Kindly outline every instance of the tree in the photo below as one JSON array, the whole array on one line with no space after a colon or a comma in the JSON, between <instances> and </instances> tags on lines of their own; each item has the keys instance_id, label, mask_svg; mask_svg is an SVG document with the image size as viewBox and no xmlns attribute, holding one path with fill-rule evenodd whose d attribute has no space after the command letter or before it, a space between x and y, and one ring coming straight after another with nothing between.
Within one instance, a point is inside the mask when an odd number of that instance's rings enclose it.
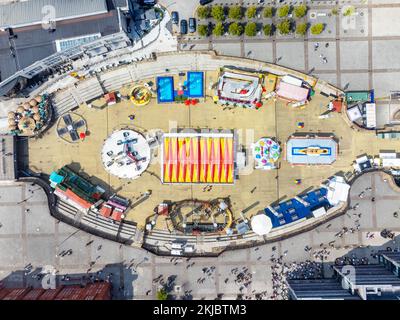
<instances>
[{"instance_id":1,"label":"tree","mask_svg":"<svg viewBox=\"0 0 400 320\"><path fill-rule=\"evenodd\" d=\"M319 23L312 25L310 31L311 29L311 34L316 35L317 35L321 34L324 29L324 27L325 27L323 23Z\"/></svg>"},{"instance_id":2,"label":"tree","mask_svg":"<svg viewBox=\"0 0 400 320\"><path fill-rule=\"evenodd\" d=\"M296 33L300 35L305 35L307 31L307 23L299 23L301 24L297 24L296 29Z\"/></svg>"},{"instance_id":3,"label":"tree","mask_svg":"<svg viewBox=\"0 0 400 320\"><path fill-rule=\"evenodd\" d=\"M288 16L290 10L290 6L289 5L285 5L281 7L278 10L278 17L283 18L287 16Z\"/></svg>"},{"instance_id":4,"label":"tree","mask_svg":"<svg viewBox=\"0 0 400 320\"><path fill-rule=\"evenodd\" d=\"M206 19L210 17L211 11L211 7L207 6L199 6L197 10L197 12L198 18L202 19Z\"/></svg>"},{"instance_id":5,"label":"tree","mask_svg":"<svg viewBox=\"0 0 400 320\"><path fill-rule=\"evenodd\" d=\"M157 300L167 300L168 296L168 294L164 288L163 288L157 291Z\"/></svg>"},{"instance_id":6,"label":"tree","mask_svg":"<svg viewBox=\"0 0 400 320\"><path fill-rule=\"evenodd\" d=\"M297 18L301 18L305 16L307 12L307 10L308 10L306 5L302 4L297 6L294 8L294 13Z\"/></svg>"},{"instance_id":7,"label":"tree","mask_svg":"<svg viewBox=\"0 0 400 320\"><path fill-rule=\"evenodd\" d=\"M251 7L247 8L246 14L248 19L251 19L255 17L257 13L257 7L255 6L249 6Z\"/></svg>"},{"instance_id":8,"label":"tree","mask_svg":"<svg viewBox=\"0 0 400 320\"><path fill-rule=\"evenodd\" d=\"M224 8L221 6L213 6L211 10L211 15L215 20L219 21L223 21L225 18Z\"/></svg>"},{"instance_id":9,"label":"tree","mask_svg":"<svg viewBox=\"0 0 400 320\"><path fill-rule=\"evenodd\" d=\"M343 11L343 16L350 16L354 14L355 10L356 9L352 6L349 7L348 6L344 12Z\"/></svg>"},{"instance_id":10,"label":"tree","mask_svg":"<svg viewBox=\"0 0 400 320\"><path fill-rule=\"evenodd\" d=\"M286 19L277 24L277 28L282 35L285 35L290 33L291 31L291 21L288 19Z\"/></svg>"},{"instance_id":11,"label":"tree","mask_svg":"<svg viewBox=\"0 0 400 320\"><path fill-rule=\"evenodd\" d=\"M238 20L242 19L243 16L242 9L240 6L233 6L229 8L228 18L229 16L229 18L234 20Z\"/></svg>"},{"instance_id":12,"label":"tree","mask_svg":"<svg viewBox=\"0 0 400 320\"><path fill-rule=\"evenodd\" d=\"M272 25L270 24L265 24L263 28L264 34L266 36L271 36L272 30Z\"/></svg>"},{"instance_id":13,"label":"tree","mask_svg":"<svg viewBox=\"0 0 400 320\"><path fill-rule=\"evenodd\" d=\"M248 36L252 37L256 35L257 31L257 26L255 22L252 22L248 23L245 27L245 34Z\"/></svg>"},{"instance_id":14,"label":"tree","mask_svg":"<svg viewBox=\"0 0 400 320\"><path fill-rule=\"evenodd\" d=\"M333 8L331 12L333 16L334 15L338 15L338 9L337 8Z\"/></svg>"},{"instance_id":15,"label":"tree","mask_svg":"<svg viewBox=\"0 0 400 320\"><path fill-rule=\"evenodd\" d=\"M209 32L209 30L208 25L206 25L202 24L198 26L197 31L200 36L208 36Z\"/></svg>"},{"instance_id":16,"label":"tree","mask_svg":"<svg viewBox=\"0 0 400 320\"><path fill-rule=\"evenodd\" d=\"M224 31L224 25L220 22L218 23L214 26L213 32L212 30L213 35L218 37L223 35Z\"/></svg>"},{"instance_id":17,"label":"tree","mask_svg":"<svg viewBox=\"0 0 400 320\"><path fill-rule=\"evenodd\" d=\"M273 8L274 7L265 7L263 13L264 18L272 18L274 13Z\"/></svg>"},{"instance_id":18,"label":"tree","mask_svg":"<svg viewBox=\"0 0 400 320\"><path fill-rule=\"evenodd\" d=\"M231 23L229 26L229 33L234 36L240 36L243 32L243 26L235 22L236 23Z\"/></svg>"}]
</instances>

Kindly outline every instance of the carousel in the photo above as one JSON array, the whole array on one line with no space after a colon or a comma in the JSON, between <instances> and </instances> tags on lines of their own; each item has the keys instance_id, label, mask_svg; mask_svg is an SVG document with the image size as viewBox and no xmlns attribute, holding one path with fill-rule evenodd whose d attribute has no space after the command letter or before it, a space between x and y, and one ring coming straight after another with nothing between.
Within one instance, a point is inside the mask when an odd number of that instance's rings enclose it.
<instances>
[{"instance_id":1,"label":"carousel","mask_svg":"<svg viewBox=\"0 0 400 320\"><path fill-rule=\"evenodd\" d=\"M46 127L49 121L50 117L50 107L49 98L46 94L35 98L18 106L15 112L11 111L8 114L8 121L9 129L10 133L14 135L27 136L34 136Z\"/></svg>"},{"instance_id":2,"label":"carousel","mask_svg":"<svg viewBox=\"0 0 400 320\"><path fill-rule=\"evenodd\" d=\"M150 101L152 96L150 89L145 86L141 85L138 85L133 88L130 94L130 99L136 107L137 106L143 106L147 105Z\"/></svg>"},{"instance_id":3,"label":"carousel","mask_svg":"<svg viewBox=\"0 0 400 320\"><path fill-rule=\"evenodd\" d=\"M281 149L278 143L270 138L262 138L251 146L253 154L256 164L255 169L269 170L277 168L275 165L279 158L281 153Z\"/></svg>"}]
</instances>

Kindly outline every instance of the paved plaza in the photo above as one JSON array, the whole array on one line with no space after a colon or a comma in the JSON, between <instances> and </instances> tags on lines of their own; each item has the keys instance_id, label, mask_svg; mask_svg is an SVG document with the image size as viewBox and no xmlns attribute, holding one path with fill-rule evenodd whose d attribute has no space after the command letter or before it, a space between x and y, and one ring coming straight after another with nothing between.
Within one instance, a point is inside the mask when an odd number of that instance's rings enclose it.
<instances>
[{"instance_id":1,"label":"paved plaza","mask_svg":"<svg viewBox=\"0 0 400 320\"><path fill-rule=\"evenodd\" d=\"M351 206L356 206L357 210L351 210L345 215L330 221L314 230L279 242L249 249L225 252L217 258L180 258L172 263L170 257L158 257L143 250L121 245L92 236L55 220L50 216L44 192L37 186L22 183L0 187L0 279L6 278L10 285L17 286L25 285L29 277L21 272L14 273L15 270L22 270L30 262L35 269L49 264L54 267L62 274L75 274L86 273L90 267L91 262L96 262L90 271L95 272L104 268L103 277L110 273L116 298L139 299L147 299L154 298L158 287L152 280L162 274L165 280L172 275L173 283L183 286L189 297L195 299L207 298L212 299L223 293L222 298L236 298L240 291L240 286L234 282L234 277L230 271L234 268L247 268L252 276L252 283L241 293L252 297L261 292L266 292L267 299L272 294L271 257L282 257L284 262L289 263L310 260L321 262L320 258L315 258L316 254L325 247L329 253L324 258L324 274L329 277L331 270L330 265L336 258L348 253L363 257L368 257L371 262L376 262L369 254L388 247L398 248L400 244L382 238L378 233L386 227L399 235L398 218L393 218L393 212L399 210L400 193L392 188L390 177L381 173L368 173L359 178L351 188ZM343 227L354 228L358 222L361 229L346 233L342 238L334 237ZM202 284L197 283L198 278L204 277L203 267L216 267ZM60 257L58 253L72 248L72 255ZM374 239L366 239L367 232L374 233ZM362 199L358 196L363 190L366 194ZM303 249L308 245L313 249L307 252ZM327 245L334 240L333 247ZM364 191L370 187L372 191ZM375 201L371 202L373 196Z\"/></svg>"},{"instance_id":2,"label":"paved plaza","mask_svg":"<svg viewBox=\"0 0 400 320\"><path fill-rule=\"evenodd\" d=\"M92 235L56 220L50 215L46 196L43 190L35 184L19 182L0 186L0 278L13 287L27 286L31 278L23 270L29 263L35 268L52 265L60 274L82 274L103 270L102 277L109 275L113 285L114 299L155 299L160 282L152 281L160 276L166 281L180 286L188 299L236 299L240 293L252 299L262 292L265 299L280 299L285 297L274 295L274 268L278 259L295 268L296 264L308 260L321 266L321 276L332 276L332 265L338 257L347 256L367 257L372 264L377 262L373 254L382 249L399 248L400 223L393 213L400 211L400 190L389 175L381 172L369 172L358 178L352 185L348 212L312 230L281 241L251 248L225 252L216 258L183 258L159 257L142 249L122 245ZM86 144L68 145L61 143L53 130L49 130L42 139L29 141L29 168L36 172L50 173L66 164L99 180L104 185L133 201L140 198L143 192L152 190L152 196L126 218L137 222L143 228L145 220L161 199L178 200L189 198L215 198L219 196L230 196L234 198L233 208L239 213L254 203L251 214L263 209L273 201L291 197L306 189L316 187L329 176L341 171L346 172L352 165L352 161L361 154L377 155L382 150L396 150L397 142L393 140L377 140L374 131L362 132L351 129L337 113L329 121L318 118L325 110L329 99L317 94L306 109L290 110L281 102L268 102L259 110L222 110L209 101L201 102L198 109L175 104L160 106L153 101L145 108L135 110L135 127L144 132L155 128L168 132L171 127L188 128L240 128L245 134L241 136L244 145L262 136L271 136L284 143L294 132L311 133L332 132L340 142L340 154L334 165L317 170L313 167L295 167L283 160L278 170L241 176L235 187L217 186L209 193L202 193L203 186L164 186L159 182L160 162L152 163L148 172L138 181L126 182L107 174L100 161L99 152L104 141L114 130L133 125L127 121L133 108L126 101L104 110L91 110L81 105L77 110L91 126ZM237 38L231 36L202 38L197 35L178 37L178 50L214 50L220 55L253 59L280 65L318 77L344 90L375 89L376 98L387 98L391 90L399 90L400 64L398 57L400 46L400 0L338 1L306 1L309 10L327 14L311 22L324 22L325 30L321 35L313 36L309 33L304 39L294 35L265 37L261 35L251 38L244 36ZM170 11L180 11L180 20L193 17L198 1L159 0ZM349 4L355 5L357 14L349 19L330 15L332 8ZM246 286L237 281L235 270L245 270L251 280ZM386 227L395 233L395 240L384 239L379 233ZM206 84L216 81L217 71L207 71ZM238 1L214 0L213 4L236 5ZM258 5L256 0L241 1L241 6ZM167 67L173 68L176 63L171 58L170 65L161 66L154 76ZM297 190L292 179L304 180ZM279 5L287 4L296 5L298 1L283 1ZM61 256L60 252L72 250L72 255ZM304 121L304 128L298 129L298 121ZM155 152L155 161L160 153ZM328 60L323 64L322 56Z\"/></svg>"},{"instance_id":3,"label":"paved plaza","mask_svg":"<svg viewBox=\"0 0 400 320\"><path fill-rule=\"evenodd\" d=\"M268 38L261 34L254 37L243 36L239 37L230 36L201 38L197 35L186 36L180 39L180 48L184 50L200 50L207 49L214 50L219 54L249 58L277 64L317 76L322 79L345 90L357 90L374 89L378 98L388 97L391 90L399 90L396 79L399 77L400 67L396 53L399 49L400 33L400 23L398 17L400 13L400 0L385 0L353 1L304 1L309 7L307 23L325 23L325 30L319 35L313 35L309 32L303 39L294 34L287 36L274 35ZM356 8L356 15L348 18L331 14L332 8L341 8L352 5ZM254 0L238 2L244 7L255 5L259 7L273 5L272 1L266 1L261 6ZM225 6L239 4L235 1L215 0L213 4L220 4ZM266 19L261 16L255 20L262 23L275 23L278 18ZM286 4L297 5L303 1L281 1L276 7ZM168 10L181 10L178 6L179 1L175 1L176 5L169 3ZM309 19L310 12L315 12L320 15L315 19ZM314 43L319 43L318 51L314 51ZM323 63L320 55L327 58L327 63Z\"/></svg>"}]
</instances>

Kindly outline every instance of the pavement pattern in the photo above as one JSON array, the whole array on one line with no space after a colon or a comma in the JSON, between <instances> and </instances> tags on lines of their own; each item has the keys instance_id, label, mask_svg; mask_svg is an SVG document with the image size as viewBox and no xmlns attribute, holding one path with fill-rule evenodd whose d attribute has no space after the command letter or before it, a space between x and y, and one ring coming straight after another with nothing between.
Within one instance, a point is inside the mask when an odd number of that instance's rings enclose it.
<instances>
[{"instance_id":1,"label":"pavement pattern","mask_svg":"<svg viewBox=\"0 0 400 320\"><path fill-rule=\"evenodd\" d=\"M184 50L215 50L219 54L249 58L277 64L316 76L344 90L356 90L375 89L376 97L389 97L390 90L399 90L396 80L400 73L400 63L395 53L400 45L400 23L397 18L400 12L400 0L375 0L365 1L361 0L343 1L289 1L285 0L275 5L278 7L285 4L294 6L304 2L309 8L307 17L302 20L311 24L318 23L325 23L325 30L318 36L311 35L310 30L304 38L294 34L284 36L275 34L268 38L261 32L254 37L248 37L244 35L237 37L226 35L217 38L212 36L203 38L196 34L179 37L178 48ZM167 10L182 12L181 18L188 18L194 1L197 5L197 0L185 1L186 10L180 7L180 1L160 0L161 5L165 3ZM349 18L331 14L333 8L339 8L339 11L349 5L356 7L356 14ZM265 1L261 5L255 0L239 2L244 7L255 5L261 8L265 6L273 5L273 1ZM265 19L261 15L252 20L258 23L276 23L277 18ZM220 0L214 0L212 5L237 5L238 1ZM317 12L317 18L311 20L309 12ZM319 48L314 52L315 43L319 43ZM199 21L200 25L210 21ZM325 56L327 63L322 63Z\"/></svg>"},{"instance_id":2,"label":"pavement pattern","mask_svg":"<svg viewBox=\"0 0 400 320\"><path fill-rule=\"evenodd\" d=\"M29 278L24 272L24 267L30 264L32 269L51 265L62 274L72 275L102 270L102 277L108 278L113 282L114 298L119 299L154 299L161 282L171 288L171 294L179 298L183 296L188 299L236 299L240 294L244 298L285 299L284 275L295 277L331 275L331 264L339 257L346 255L362 258L367 257L370 262L376 262L370 254L388 247L399 248L398 237L393 241L382 238L378 233L385 228L392 230L397 236L400 231L398 218L393 217L393 213L400 210L400 193L392 188L390 177L382 173L376 172L363 175L353 185L351 191L351 210L346 214L333 220L311 231L279 242L248 249L225 252L217 258L181 258L159 257L144 250L121 245L89 235L57 221L50 216L45 194L38 186L24 183L2 186L0 192L0 277L13 286L21 286L26 284ZM72 249L72 254L61 257L60 252ZM180 292L174 292L175 285L181 286Z\"/></svg>"}]
</instances>

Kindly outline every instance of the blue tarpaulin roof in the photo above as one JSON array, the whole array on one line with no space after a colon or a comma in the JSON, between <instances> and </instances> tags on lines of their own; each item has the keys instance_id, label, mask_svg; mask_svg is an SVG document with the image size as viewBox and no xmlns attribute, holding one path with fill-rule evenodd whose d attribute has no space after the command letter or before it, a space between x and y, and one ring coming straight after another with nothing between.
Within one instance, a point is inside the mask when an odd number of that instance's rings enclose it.
<instances>
[{"instance_id":1,"label":"blue tarpaulin roof","mask_svg":"<svg viewBox=\"0 0 400 320\"><path fill-rule=\"evenodd\" d=\"M280 203L272 208L278 213L278 216L276 215L268 208L264 210L266 215L271 219L273 227L279 227L307 217L311 216L313 211L319 208L324 207L331 207L326 197L327 193L327 188L321 188L310 192L299 197L310 205L306 206L302 203L294 198Z\"/></svg>"}]
</instances>

